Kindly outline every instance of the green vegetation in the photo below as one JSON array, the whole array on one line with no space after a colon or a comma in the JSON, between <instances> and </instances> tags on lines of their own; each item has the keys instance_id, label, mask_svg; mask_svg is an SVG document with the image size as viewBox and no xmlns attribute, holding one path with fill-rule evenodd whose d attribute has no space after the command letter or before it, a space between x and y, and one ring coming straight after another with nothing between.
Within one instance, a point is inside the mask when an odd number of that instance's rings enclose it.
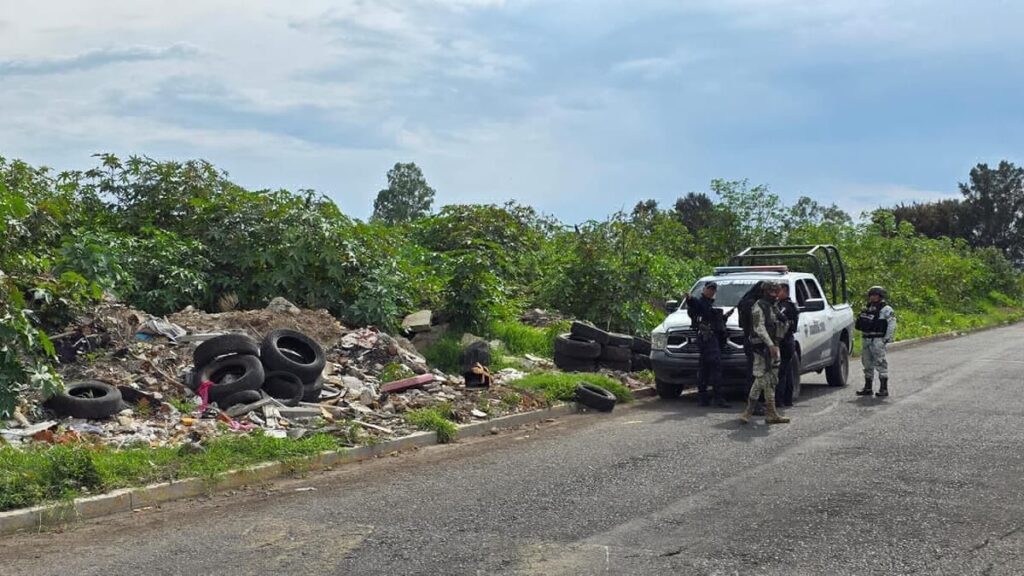
<instances>
[{"instance_id":1,"label":"green vegetation","mask_svg":"<svg viewBox=\"0 0 1024 576\"><path fill-rule=\"evenodd\" d=\"M453 440L457 434L457 425L450 419L453 417L451 404L442 404L442 405L408 411L405 415L406 420L421 430L436 432L438 443L447 443Z\"/></svg>"},{"instance_id":2,"label":"green vegetation","mask_svg":"<svg viewBox=\"0 0 1024 576\"><path fill-rule=\"evenodd\" d=\"M72 499L79 496L150 483L195 477L211 479L224 472L265 462L296 460L340 447L337 440L327 435L314 435L296 440L278 439L256 433L251 435L219 437L206 442L197 450L192 444L174 448L133 447L117 450L108 447L83 444L42 446L19 449L8 446L0 447L0 511L29 506L47 501Z\"/></svg>"},{"instance_id":3,"label":"green vegetation","mask_svg":"<svg viewBox=\"0 0 1024 576\"><path fill-rule=\"evenodd\" d=\"M24 394L47 395L60 387L48 334L61 332L78 311L110 293L130 305L160 315L191 305L215 311L220 300L235 300L240 308L260 307L280 295L304 307L326 309L349 325L372 325L395 332L404 313L427 307L450 319L453 336L441 340L426 356L438 368L458 372L459 334L466 331L503 341L507 354L551 356L552 340L565 325L542 330L519 325L515 320L525 308L545 308L616 331L645 335L665 317L661 305L744 246L761 243L830 243L838 245L848 268L852 300L858 307L868 286L884 284L902 322L899 339L1018 318L1024 307L1024 280L1008 258L1020 259L1020 210L986 213L986 206L1020 207L1022 171L1009 163L972 170L957 217L967 233L928 238L895 211L880 209L855 220L836 207L801 198L789 206L765 186L741 181L712 180L708 193L690 193L666 209L649 200L604 219L568 226L523 205L450 205L431 212L434 193L415 164L396 164L375 206L375 218L365 223L346 216L332 200L311 191L247 190L205 161L168 162L103 154L94 170L57 173L0 157L0 417L7 416ZM947 213L939 207L920 219L923 228ZM507 364L496 351L494 366Z\"/></svg>"},{"instance_id":4,"label":"green vegetation","mask_svg":"<svg viewBox=\"0 0 1024 576\"><path fill-rule=\"evenodd\" d=\"M633 398L631 391L619 382L603 375L588 373L563 373L549 372L533 374L511 383L511 386L523 390L543 392L549 402L560 401L570 401L574 399L577 385L582 382L599 386L614 394L619 402L631 402Z\"/></svg>"}]
</instances>

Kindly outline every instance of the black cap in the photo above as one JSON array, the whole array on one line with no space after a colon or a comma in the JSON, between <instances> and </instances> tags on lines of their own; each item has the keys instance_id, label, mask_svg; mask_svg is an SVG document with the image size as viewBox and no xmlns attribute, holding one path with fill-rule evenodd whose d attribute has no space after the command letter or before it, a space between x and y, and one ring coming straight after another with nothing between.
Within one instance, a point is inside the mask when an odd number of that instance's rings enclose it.
<instances>
[{"instance_id":1,"label":"black cap","mask_svg":"<svg viewBox=\"0 0 1024 576\"><path fill-rule=\"evenodd\" d=\"M716 288L717 290L718 285L716 281L710 281L706 283L704 287L707 288Z\"/></svg>"}]
</instances>

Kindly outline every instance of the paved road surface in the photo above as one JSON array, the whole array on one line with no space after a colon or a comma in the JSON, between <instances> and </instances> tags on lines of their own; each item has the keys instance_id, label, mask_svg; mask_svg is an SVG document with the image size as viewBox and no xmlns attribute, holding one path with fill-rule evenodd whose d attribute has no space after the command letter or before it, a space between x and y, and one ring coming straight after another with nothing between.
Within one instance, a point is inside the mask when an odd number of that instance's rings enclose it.
<instances>
[{"instance_id":1,"label":"paved road surface","mask_svg":"<svg viewBox=\"0 0 1024 576\"><path fill-rule=\"evenodd\" d=\"M812 385L787 426L739 426L735 411L698 408L692 401L648 402L610 415L584 415L496 438L431 449L277 485L271 490L168 505L162 509L91 521L65 532L0 538L0 575L314 574L392 575L445 574L1019 574L1024 572L1024 332L1023 324L891 353L893 397L885 401L855 398L853 384L844 390Z\"/></svg>"}]
</instances>

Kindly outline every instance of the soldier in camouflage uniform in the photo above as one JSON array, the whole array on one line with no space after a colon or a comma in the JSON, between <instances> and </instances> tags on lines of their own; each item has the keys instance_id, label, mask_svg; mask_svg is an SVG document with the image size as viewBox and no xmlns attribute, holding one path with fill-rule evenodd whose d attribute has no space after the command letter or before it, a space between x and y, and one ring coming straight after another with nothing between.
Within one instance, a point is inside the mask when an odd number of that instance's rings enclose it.
<instances>
[{"instance_id":1,"label":"soldier in camouflage uniform","mask_svg":"<svg viewBox=\"0 0 1024 576\"><path fill-rule=\"evenodd\" d=\"M747 408L739 419L744 423L748 423L756 406L760 394L764 393L767 424L787 423L791 420L778 414L775 401L775 388L778 382L778 370L780 359L779 343L789 327L779 316L776 304L778 288L778 284L773 282L765 282L762 298L751 308L751 319L752 333L750 340L753 347L753 368L754 382L749 392Z\"/></svg>"},{"instance_id":2,"label":"soldier in camouflage uniform","mask_svg":"<svg viewBox=\"0 0 1024 576\"><path fill-rule=\"evenodd\" d=\"M862 331L862 363L864 370L865 384L863 389L856 392L857 396L870 396L873 391L873 378L876 370L879 376L880 388L876 397L888 397L888 366L885 346L893 341L896 328L896 318L893 309L886 301L887 294L884 288L875 285L868 290L868 304L858 317L855 325L855 329Z\"/></svg>"}]
</instances>

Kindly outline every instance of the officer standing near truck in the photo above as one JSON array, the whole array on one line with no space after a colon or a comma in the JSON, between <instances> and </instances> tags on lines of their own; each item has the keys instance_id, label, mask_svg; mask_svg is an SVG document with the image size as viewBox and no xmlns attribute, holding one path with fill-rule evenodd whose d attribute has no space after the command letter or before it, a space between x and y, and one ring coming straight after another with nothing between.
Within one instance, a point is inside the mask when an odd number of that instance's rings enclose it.
<instances>
[{"instance_id":1,"label":"officer standing near truck","mask_svg":"<svg viewBox=\"0 0 1024 576\"><path fill-rule=\"evenodd\" d=\"M711 386L715 406L728 408L729 404L724 399L721 381L722 375L721 348L725 333L724 319L722 311L714 306L714 299L717 292L717 282L711 281L704 285L700 298L693 298L687 293L687 312L693 326L697 331L697 340L700 356L698 378L698 398L701 406L711 405L706 389Z\"/></svg>"},{"instance_id":2,"label":"officer standing near truck","mask_svg":"<svg viewBox=\"0 0 1024 576\"><path fill-rule=\"evenodd\" d=\"M780 344L780 362L778 379L779 383L776 392L777 403L787 407L793 407L794 380L793 367L793 360L796 348L795 335L797 329L799 312L797 307L790 298L789 285L784 282L780 286L778 292L778 305L780 317L786 324Z\"/></svg>"},{"instance_id":3,"label":"officer standing near truck","mask_svg":"<svg viewBox=\"0 0 1024 576\"><path fill-rule=\"evenodd\" d=\"M880 387L876 397L888 397L888 366L885 346L893 341L896 328L896 319L894 311L886 301L887 295L886 290L879 286L872 286L868 292L868 304L858 317L854 327L862 333L862 350L861 357L865 378L864 388L855 393L859 396L870 396L873 391L873 378L876 371L879 377Z\"/></svg>"},{"instance_id":4,"label":"officer standing near truck","mask_svg":"<svg viewBox=\"0 0 1024 576\"><path fill-rule=\"evenodd\" d=\"M749 392L747 408L740 417L741 422L748 423L756 406L759 395L764 394L767 424L788 423L790 419L779 415L776 408L775 393L778 375L777 371L780 359L780 350L778 344L780 337L780 325L784 329L784 324L778 315L777 302L778 284L771 281L764 281L764 294L751 309L751 335L749 339L753 349L753 370L754 382Z\"/></svg>"}]
</instances>

